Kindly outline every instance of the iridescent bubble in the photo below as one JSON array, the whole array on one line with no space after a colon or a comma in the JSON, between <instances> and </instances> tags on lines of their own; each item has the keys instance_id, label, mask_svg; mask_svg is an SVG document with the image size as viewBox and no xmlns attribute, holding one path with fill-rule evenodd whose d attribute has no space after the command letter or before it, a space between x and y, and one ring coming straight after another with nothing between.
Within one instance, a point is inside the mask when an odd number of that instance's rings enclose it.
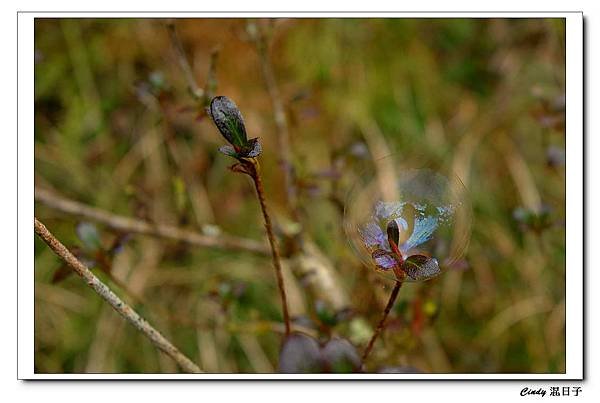
<instances>
[{"instance_id":1,"label":"iridescent bubble","mask_svg":"<svg viewBox=\"0 0 600 403\"><path fill-rule=\"evenodd\" d=\"M455 263L463 256L469 241L471 222L471 208L464 185L456 175L444 175L430 168L414 169L400 167L394 163L394 156L375 161L377 168L365 172L349 192L344 217L344 229L353 249L366 265L393 278L405 281L418 281L431 279Z\"/></svg>"}]
</instances>

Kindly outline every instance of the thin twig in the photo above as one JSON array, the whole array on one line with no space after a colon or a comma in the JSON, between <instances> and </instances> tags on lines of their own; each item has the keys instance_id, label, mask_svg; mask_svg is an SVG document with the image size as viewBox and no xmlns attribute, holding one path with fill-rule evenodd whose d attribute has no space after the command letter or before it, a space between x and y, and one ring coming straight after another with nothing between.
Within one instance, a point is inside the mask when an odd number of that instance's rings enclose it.
<instances>
[{"instance_id":1,"label":"thin twig","mask_svg":"<svg viewBox=\"0 0 600 403\"><path fill-rule=\"evenodd\" d=\"M198 101L204 97L205 91L198 86L194 77L192 69L188 61L182 44L176 30L174 20L168 20L165 25L166 25L172 45L175 50L178 62L186 80L188 88L193 98Z\"/></svg>"},{"instance_id":2,"label":"thin twig","mask_svg":"<svg viewBox=\"0 0 600 403\"><path fill-rule=\"evenodd\" d=\"M226 250L246 251L263 255L269 255L269 250L262 243L253 240L222 234L215 236L208 236L192 231L165 224L154 224L141 220L119 215L58 196L46 190L35 187L35 199L47 206L65 213L83 217L106 225L116 230L147 235L184 242L193 245L218 248Z\"/></svg>"},{"instance_id":3,"label":"thin twig","mask_svg":"<svg viewBox=\"0 0 600 403\"><path fill-rule=\"evenodd\" d=\"M292 152L290 142L290 138L288 125L284 107L268 52L268 44L267 39L259 24L255 25L256 30L251 31L256 33L252 36L259 58L261 70L272 105L277 133L279 162L283 170L287 201L294 220L298 220L299 215L297 203L297 190L292 162ZM253 21L249 24L255 24Z\"/></svg>"},{"instance_id":4,"label":"thin twig","mask_svg":"<svg viewBox=\"0 0 600 403\"><path fill-rule=\"evenodd\" d=\"M122 300L107 286L99 279L83 264L57 239L48 230L37 218L34 218L34 227L35 231L46 244L66 263L99 295L107 302L122 316L149 339L155 346L173 359L185 371L189 373L203 373L201 369L182 353L157 330L153 327L127 304Z\"/></svg>"},{"instance_id":5,"label":"thin twig","mask_svg":"<svg viewBox=\"0 0 600 403\"><path fill-rule=\"evenodd\" d=\"M253 21L247 21L247 31L256 49L262 74L272 107L277 135L279 163L283 172L286 195L287 208L293 220L300 224L302 220L298 199L298 192L293 161L293 149L291 144L289 127L284 105L269 53L269 39L260 23ZM348 299L346 294L336 277L335 269L326 255L322 253L310 239L305 232L301 231L290 237L291 249L289 255L296 259L293 269L297 277L310 273L308 284L308 288L321 299L329 302L337 309L346 308Z\"/></svg>"},{"instance_id":6,"label":"thin twig","mask_svg":"<svg viewBox=\"0 0 600 403\"><path fill-rule=\"evenodd\" d=\"M396 281L396 282L384 311L381 319L362 356L362 362L364 362L368 356L372 349L376 340L385 327L385 323L388 316L394 304L403 283L400 281Z\"/></svg>"},{"instance_id":7,"label":"thin twig","mask_svg":"<svg viewBox=\"0 0 600 403\"><path fill-rule=\"evenodd\" d=\"M284 283L279 252L274 235L270 216L268 211L264 194L264 190L258 164L254 158L243 162L247 172L252 178L254 183L264 220L267 234L271 249L276 276L282 304L283 316L285 327L285 332L286 338L290 333L290 321L287 298Z\"/></svg>"},{"instance_id":8,"label":"thin twig","mask_svg":"<svg viewBox=\"0 0 600 403\"><path fill-rule=\"evenodd\" d=\"M210 53L209 66L206 81L204 88L200 87L194 77L193 71L184 50L176 29L174 21L172 19L165 22L171 42L176 54L179 65L183 72L187 85L189 91L194 100L205 106L210 99L214 96L214 92L216 88L216 65L220 49L220 47L213 48Z\"/></svg>"},{"instance_id":9,"label":"thin twig","mask_svg":"<svg viewBox=\"0 0 600 403\"><path fill-rule=\"evenodd\" d=\"M175 50L180 67L183 72L187 84L188 90L202 113L207 103L212 97L217 85L216 74L216 64L219 52L218 48L213 49L210 55L208 72L204 88L200 87L194 77L193 72L176 29L174 19L169 19L165 24L169 33L172 46ZM212 220L214 217L213 210L208 199L205 186L190 176L184 168L182 155L180 147L175 139L172 122L167 109L161 103L157 102L164 117L166 129L165 141L167 146L167 149L172 158L175 167L184 181L190 195L197 219L200 210L198 203L205 208Z\"/></svg>"},{"instance_id":10,"label":"thin twig","mask_svg":"<svg viewBox=\"0 0 600 403\"><path fill-rule=\"evenodd\" d=\"M190 200L193 212L198 223L201 221L214 221L214 212L209 199L207 190L203 183L198 180L197 176L190 173L186 166L186 161L190 159L184 156L184 150L177 140L177 136L174 128L172 118L167 107L162 103L156 101L158 111L162 114L164 127L164 142L169 155L177 175L184 181L186 192ZM204 212L204 217L201 216Z\"/></svg>"}]
</instances>

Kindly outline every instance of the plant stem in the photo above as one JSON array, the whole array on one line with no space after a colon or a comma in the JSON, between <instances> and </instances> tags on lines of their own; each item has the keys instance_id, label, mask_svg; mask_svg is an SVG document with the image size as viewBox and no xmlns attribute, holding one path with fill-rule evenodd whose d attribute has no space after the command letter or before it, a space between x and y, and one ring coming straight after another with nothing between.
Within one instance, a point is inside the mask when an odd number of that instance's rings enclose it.
<instances>
[{"instance_id":1,"label":"plant stem","mask_svg":"<svg viewBox=\"0 0 600 403\"><path fill-rule=\"evenodd\" d=\"M293 165L292 160L292 153L289 130L284 106L268 51L269 44L261 26L252 22L249 24L255 24L256 32L253 39L259 58L261 70L272 105L274 116L274 120L277 130L277 139L279 150L279 163L283 171L287 202L293 219L299 221L300 214L298 210L297 187L295 182Z\"/></svg>"},{"instance_id":2,"label":"plant stem","mask_svg":"<svg viewBox=\"0 0 600 403\"><path fill-rule=\"evenodd\" d=\"M226 234L211 236L169 225L154 223L116 214L65 198L54 193L35 186L35 200L51 208L67 214L71 214L101 223L113 229L130 233L134 233L174 240L203 247L212 247L226 250L251 252L262 255L268 255L268 248L263 243Z\"/></svg>"},{"instance_id":3,"label":"plant stem","mask_svg":"<svg viewBox=\"0 0 600 403\"><path fill-rule=\"evenodd\" d=\"M363 364L366 359L370 353L373 347L376 340L384 329L386 320L396 300L399 293L401 287L403 283L400 281L396 281L393 289L387 304L384 310L383 315L380 321L363 354L362 358Z\"/></svg>"},{"instance_id":4,"label":"plant stem","mask_svg":"<svg viewBox=\"0 0 600 403\"><path fill-rule=\"evenodd\" d=\"M57 255L66 263L99 295L107 302L122 316L138 330L144 334L155 346L173 359L185 372L192 373L202 373L203 371L187 357L182 353L168 340L157 330L121 299L83 264L56 238L49 231L37 218L34 218L34 227L35 231L38 235L53 251Z\"/></svg>"},{"instance_id":5,"label":"plant stem","mask_svg":"<svg viewBox=\"0 0 600 403\"><path fill-rule=\"evenodd\" d=\"M184 73L184 77L187 83L188 88L193 98L199 101L205 95L204 90L197 85L193 72L186 55L182 44L176 29L174 20L167 20L166 25L172 45L175 50L176 56L181 69Z\"/></svg>"},{"instance_id":6,"label":"plant stem","mask_svg":"<svg viewBox=\"0 0 600 403\"><path fill-rule=\"evenodd\" d=\"M248 166L249 173L253 180L261 208L265 224L267 234L271 249L273 261L275 269L278 286L282 303L283 316L285 325L285 332L286 338L290 333L290 328L291 328L289 315L287 298L284 283L280 259L280 256L273 231L270 216L267 207L261 178L257 161L253 159L245 161Z\"/></svg>"}]
</instances>

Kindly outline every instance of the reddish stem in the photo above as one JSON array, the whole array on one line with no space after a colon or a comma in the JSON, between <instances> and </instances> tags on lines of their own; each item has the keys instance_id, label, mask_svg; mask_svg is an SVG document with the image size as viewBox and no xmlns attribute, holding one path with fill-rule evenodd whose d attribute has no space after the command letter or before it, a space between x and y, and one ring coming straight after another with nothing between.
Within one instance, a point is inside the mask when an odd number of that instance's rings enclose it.
<instances>
[{"instance_id":1,"label":"reddish stem","mask_svg":"<svg viewBox=\"0 0 600 403\"><path fill-rule=\"evenodd\" d=\"M373 348L375 342L383 330L384 329L386 320L396 300L399 293L401 287L403 283L400 281L396 281L396 282L384 311L381 319L362 356L363 364Z\"/></svg>"},{"instance_id":2,"label":"reddish stem","mask_svg":"<svg viewBox=\"0 0 600 403\"><path fill-rule=\"evenodd\" d=\"M247 172L252 178L254 183L264 220L267 234L271 249L276 276L282 304L283 316L285 327L285 336L287 337L290 333L291 327L286 293L280 260L280 256L273 232L271 220L267 208L262 181L258 168L258 163L253 159L251 160L244 160L244 164Z\"/></svg>"}]
</instances>

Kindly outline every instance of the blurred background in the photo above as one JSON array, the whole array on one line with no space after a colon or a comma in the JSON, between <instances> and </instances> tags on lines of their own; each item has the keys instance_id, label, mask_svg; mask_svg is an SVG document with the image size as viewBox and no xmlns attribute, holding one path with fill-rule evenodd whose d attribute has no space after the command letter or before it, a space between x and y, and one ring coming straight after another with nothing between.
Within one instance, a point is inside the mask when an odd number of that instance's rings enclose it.
<instances>
[{"instance_id":1,"label":"blurred background","mask_svg":"<svg viewBox=\"0 0 600 403\"><path fill-rule=\"evenodd\" d=\"M473 212L470 246L463 259L434 280L405 285L367 364L367 371L413 371L437 373L560 373L565 371L565 25L563 19L174 19L35 19L35 215L119 294L207 372L275 372L283 329L280 303L259 207L250 179L227 170L233 161L217 151L225 143L203 110L212 95L226 95L236 102L244 116L249 137L259 137L264 150L260 158L265 189L282 252L291 313L299 330L325 341L332 337L346 337L362 352L379 318L394 282L365 268L349 247L342 226L347 192L361 170L376 159L393 153L419 166L444 167L459 176L469 191ZM179 368L129 325L77 277L36 236L35 245L35 368L38 373L107 372L177 372ZM183 231L177 238L160 231L167 225Z\"/></svg>"}]
</instances>

